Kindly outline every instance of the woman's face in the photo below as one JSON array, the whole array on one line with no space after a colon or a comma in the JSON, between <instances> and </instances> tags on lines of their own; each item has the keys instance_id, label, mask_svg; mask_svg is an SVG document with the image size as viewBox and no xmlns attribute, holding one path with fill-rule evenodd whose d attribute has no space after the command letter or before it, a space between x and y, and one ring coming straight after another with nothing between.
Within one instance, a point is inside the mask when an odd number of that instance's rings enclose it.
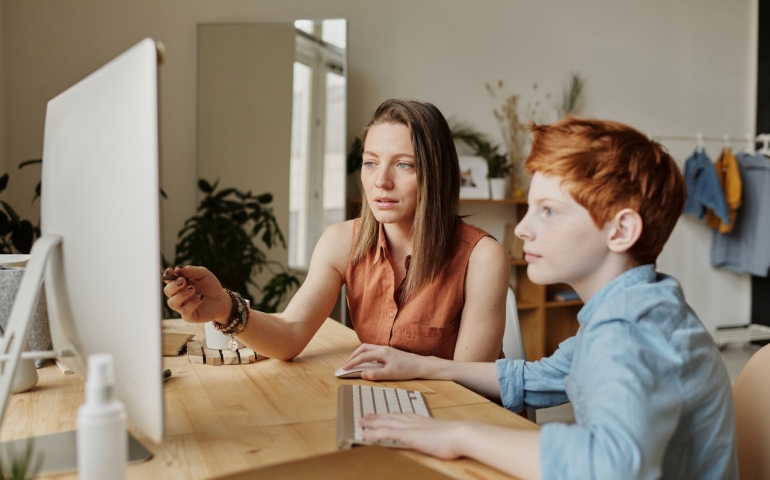
<instances>
[{"instance_id":1,"label":"woman's face","mask_svg":"<svg viewBox=\"0 0 770 480\"><path fill-rule=\"evenodd\" d=\"M417 166L409 129L405 125L396 123L382 123L371 127L367 133L364 147L361 177L368 205L377 220L384 224L397 224L406 229L411 229L415 213L419 188L417 177Z\"/></svg>"}]
</instances>

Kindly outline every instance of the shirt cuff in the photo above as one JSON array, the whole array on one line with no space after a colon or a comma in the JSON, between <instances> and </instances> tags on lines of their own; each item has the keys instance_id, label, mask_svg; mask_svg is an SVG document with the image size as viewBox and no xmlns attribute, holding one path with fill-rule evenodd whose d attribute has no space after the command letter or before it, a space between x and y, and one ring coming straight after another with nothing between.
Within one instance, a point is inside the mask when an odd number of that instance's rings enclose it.
<instances>
[{"instance_id":1,"label":"shirt cuff","mask_svg":"<svg viewBox=\"0 0 770 480\"><path fill-rule=\"evenodd\" d=\"M496 364L500 388L502 404L507 409L517 413L524 410L523 399L523 372L524 360L502 359L497 359Z\"/></svg>"}]
</instances>

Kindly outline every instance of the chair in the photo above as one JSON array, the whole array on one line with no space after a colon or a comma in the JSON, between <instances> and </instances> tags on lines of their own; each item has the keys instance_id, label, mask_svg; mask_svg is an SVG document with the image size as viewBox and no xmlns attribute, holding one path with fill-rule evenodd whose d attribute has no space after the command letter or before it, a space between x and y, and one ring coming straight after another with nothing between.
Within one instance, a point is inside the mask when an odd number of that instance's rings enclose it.
<instances>
[{"instance_id":1,"label":"chair","mask_svg":"<svg viewBox=\"0 0 770 480\"><path fill-rule=\"evenodd\" d=\"M506 358L513 359L526 359L525 351L518 316L518 312L514 292L509 288L508 290L506 304L506 321L503 342L503 351ZM536 423L536 410L525 410L525 417L531 421Z\"/></svg>"},{"instance_id":2,"label":"chair","mask_svg":"<svg viewBox=\"0 0 770 480\"><path fill-rule=\"evenodd\" d=\"M506 310L506 322L503 340L503 351L506 357L512 359L526 359L525 351L519 323L518 314L514 292L509 288L507 293Z\"/></svg>"},{"instance_id":3,"label":"chair","mask_svg":"<svg viewBox=\"0 0 770 480\"><path fill-rule=\"evenodd\" d=\"M754 354L743 368L732 388L736 413L737 450L740 478L744 480L751 479L765 479L770 478L770 456L767 452L770 448L770 383L768 379L770 375L770 345L766 345Z\"/></svg>"}]
</instances>

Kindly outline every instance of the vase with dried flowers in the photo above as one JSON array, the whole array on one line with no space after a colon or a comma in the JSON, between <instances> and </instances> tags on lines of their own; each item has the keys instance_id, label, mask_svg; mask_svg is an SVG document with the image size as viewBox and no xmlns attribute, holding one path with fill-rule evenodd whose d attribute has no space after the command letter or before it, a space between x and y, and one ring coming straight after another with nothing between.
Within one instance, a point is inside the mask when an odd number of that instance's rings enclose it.
<instances>
[{"instance_id":1,"label":"vase with dried flowers","mask_svg":"<svg viewBox=\"0 0 770 480\"><path fill-rule=\"evenodd\" d=\"M520 114L520 106L521 95L517 94L505 95L504 90L504 85L501 79L494 85L486 83L486 88L492 100L499 103L493 107L493 113L498 124L506 150L506 155L511 168L511 185L514 198L525 198L529 186L530 178L524 169L524 163L527 157L528 133L529 124L534 121L541 103L540 99L528 102ZM536 82L532 88L536 93L538 86ZM550 93L546 93L545 98L550 98Z\"/></svg>"}]
</instances>

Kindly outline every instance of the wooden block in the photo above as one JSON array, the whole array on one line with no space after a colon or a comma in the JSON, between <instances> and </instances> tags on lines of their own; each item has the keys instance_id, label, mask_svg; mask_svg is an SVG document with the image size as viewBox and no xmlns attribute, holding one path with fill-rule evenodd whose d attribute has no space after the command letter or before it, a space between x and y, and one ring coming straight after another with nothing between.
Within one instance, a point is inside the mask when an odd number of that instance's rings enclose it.
<instances>
[{"instance_id":1,"label":"wooden block","mask_svg":"<svg viewBox=\"0 0 770 480\"><path fill-rule=\"evenodd\" d=\"M222 365L222 359L220 355L220 351L218 350L210 349L204 346L203 345L203 350L205 357L205 363L208 365L213 365L217 366Z\"/></svg>"},{"instance_id":2,"label":"wooden block","mask_svg":"<svg viewBox=\"0 0 770 480\"><path fill-rule=\"evenodd\" d=\"M162 356L179 356L182 351L184 346L195 336L192 333L184 332L162 331Z\"/></svg>"},{"instance_id":3,"label":"wooden block","mask_svg":"<svg viewBox=\"0 0 770 480\"><path fill-rule=\"evenodd\" d=\"M161 321L162 331L171 331L183 333L193 333L191 329L191 324L185 321L180 318L172 318L170 319L164 319Z\"/></svg>"},{"instance_id":4,"label":"wooden block","mask_svg":"<svg viewBox=\"0 0 770 480\"><path fill-rule=\"evenodd\" d=\"M254 363L256 360L256 354L250 349L246 348L242 348L237 351L240 357L240 363L243 364Z\"/></svg>"},{"instance_id":5,"label":"wooden block","mask_svg":"<svg viewBox=\"0 0 770 480\"><path fill-rule=\"evenodd\" d=\"M222 350L208 349L202 341L194 340L187 343L187 351L188 361L192 363L212 365L218 366L223 365L233 365L254 363L267 357L257 355L254 351L248 348L240 348L237 352L233 352L228 349Z\"/></svg>"},{"instance_id":6,"label":"wooden block","mask_svg":"<svg viewBox=\"0 0 770 480\"><path fill-rule=\"evenodd\" d=\"M187 343L187 352L188 362L192 363L201 364L205 364L201 341L194 340Z\"/></svg>"},{"instance_id":7,"label":"wooden block","mask_svg":"<svg viewBox=\"0 0 770 480\"><path fill-rule=\"evenodd\" d=\"M223 362L225 365L240 364L238 353L237 352L228 349L220 351L222 356Z\"/></svg>"}]
</instances>

